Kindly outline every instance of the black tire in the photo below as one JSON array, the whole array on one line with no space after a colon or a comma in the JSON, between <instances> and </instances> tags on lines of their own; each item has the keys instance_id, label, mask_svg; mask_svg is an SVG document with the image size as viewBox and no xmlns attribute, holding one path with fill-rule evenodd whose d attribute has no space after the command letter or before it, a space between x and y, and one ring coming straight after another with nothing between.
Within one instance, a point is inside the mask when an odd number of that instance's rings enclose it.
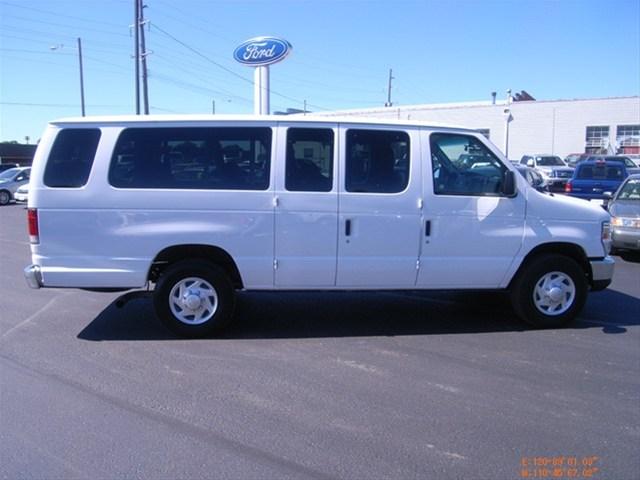
<instances>
[{"instance_id":1,"label":"black tire","mask_svg":"<svg viewBox=\"0 0 640 480\"><path fill-rule=\"evenodd\" d=\"M178 262L168 267L162 274L155 288L153 298L156 314L166 327L179 336L191 338L202 338L219 333L232 322L235 303L235 291L225 271L219 267L205 260L193 259ZM180 296L180 286L185 294Z\"/></svg>"},{"instance_id":2,"label":"black tire","mask_svg":"<svg viewBox=\"0 0 640 480\"><path fill-rule=\"evenodd\" d=\"M5 190L0 190L0 205L4 206L10 203L12 197L11 196L10 192L9 192Z\"/></svg>"},{"instance_id":3,"label":"black tire","mask_svg":"<svg viewBox=\"0 0 640 480\"><path fill-rule=\"evenodd\" d=\"M519 317L531 326L538 328L555 328L565 326L575 319L582 309L586 300L588 284L585 272L577 262L571 258L562 255L552 254L544 254L536 257L528 261L512 284L511 291L511 299L513 307Z\"/></svg>"}]
</instances>

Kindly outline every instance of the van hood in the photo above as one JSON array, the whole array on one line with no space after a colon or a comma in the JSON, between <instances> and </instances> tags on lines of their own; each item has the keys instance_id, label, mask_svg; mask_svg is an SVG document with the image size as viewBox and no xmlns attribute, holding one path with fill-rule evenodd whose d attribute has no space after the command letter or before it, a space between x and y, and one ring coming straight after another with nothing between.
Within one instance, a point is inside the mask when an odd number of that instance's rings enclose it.
<instances>
[{"instance_id":1,"label":"van hood","mask_svg":"<svg viewBox=\"0 0 640 480\"><path fill-rule=\"evenodd\" d=\"M599 202L592 202L582 199L560 194L541 193L532 188L528 189L527 204L527 216L540 218L542 219L572 221L599 221L597 222L609 221L610 217L609 213L605 210Z\"/></svg>"}]
</instances>

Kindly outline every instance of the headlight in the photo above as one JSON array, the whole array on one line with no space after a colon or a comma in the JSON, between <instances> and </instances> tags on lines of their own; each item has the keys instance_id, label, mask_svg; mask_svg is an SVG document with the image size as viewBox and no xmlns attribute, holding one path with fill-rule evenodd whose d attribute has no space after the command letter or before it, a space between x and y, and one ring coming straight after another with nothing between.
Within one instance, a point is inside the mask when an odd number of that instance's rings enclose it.
<instances>
[{"instance_id":1,"label":"headlight","mask_svg":"<svg viewBox=\"0 0 640 480\"><path fill-rule=\"evenodd\" d=\"M612 217L611 223L614 227L618 227L631 228L640 229L640 219L629 218L621 217Z\"/></svg>"}]
</instances>

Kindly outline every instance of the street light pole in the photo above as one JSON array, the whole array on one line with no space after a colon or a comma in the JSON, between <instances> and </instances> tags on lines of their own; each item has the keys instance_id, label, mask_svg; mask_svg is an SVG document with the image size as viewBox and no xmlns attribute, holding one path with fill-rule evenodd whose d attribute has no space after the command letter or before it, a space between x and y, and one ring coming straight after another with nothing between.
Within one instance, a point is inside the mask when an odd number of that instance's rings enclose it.
<instances>
[{"instance_id":1,"label":"street light pole","mask_svg":"<svg viewBox=\"0 0 640 480\"><path fill-rule=\"evenodd\" d=\"M85 109L84 83L83 76L83 66L82 51L81 38L78 36L77 40L79 60L80 82L81 106L82 117L86 116Z\"/></svg>"},{"instance_id":2,"label":"street light pole","mask_svg":"<svg viewBox=\"0 0 640 480\"><path fill-rule=\"evenodd\" d=\"M77 39L77 46L79 63L80 85L81 109L81 115L86 117L85 106L84 83L83 74L83 67L82 48L81 39L79 36ZM58 44L50 47L51 50L58 50L63 48L65 46L62 44Z\"/></svg>"}]
</instances>

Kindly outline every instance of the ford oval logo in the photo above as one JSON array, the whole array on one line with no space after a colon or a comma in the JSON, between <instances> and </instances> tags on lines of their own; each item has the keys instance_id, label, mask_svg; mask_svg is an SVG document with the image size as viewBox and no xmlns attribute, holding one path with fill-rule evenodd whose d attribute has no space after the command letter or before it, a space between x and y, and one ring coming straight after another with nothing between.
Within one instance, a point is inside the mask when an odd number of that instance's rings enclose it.
<instances>
[{"instance_id":1,"label":"ford oval logo","mask_svg":"<svg viewBox=\"0 0 640 480\"><path fill-rule=\"evenodd\" d=\"M246 41L236 48L233 55L236 60L243 64L251 66L261 66L273 64L284 59L289 53L292 48L291 44L285 40L273 37L257 37Z\"/></svg>"}]
</instances>

